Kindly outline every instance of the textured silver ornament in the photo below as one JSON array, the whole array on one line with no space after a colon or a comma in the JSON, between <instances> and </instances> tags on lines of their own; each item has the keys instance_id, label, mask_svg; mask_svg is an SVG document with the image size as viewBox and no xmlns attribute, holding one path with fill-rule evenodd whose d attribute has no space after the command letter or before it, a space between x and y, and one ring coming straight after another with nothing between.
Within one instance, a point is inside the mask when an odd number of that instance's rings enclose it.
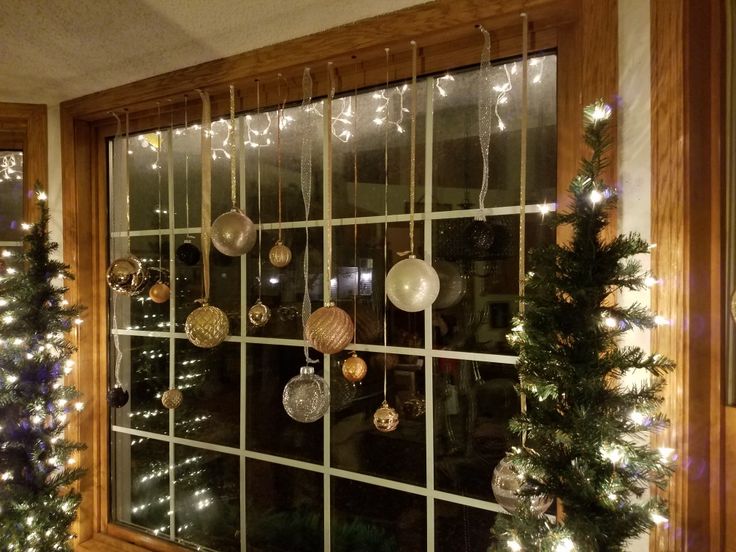
<instances>
[{"instance_id":1,"label":"textured silver ornament","mask_svg":"<svg viewBox=\"0 0 736 552\"><path fill-rule=\"evenodd\" d=\"M211 348L220 344L227 337L229 330L229 322L227 316L220 308L205 304L190 313L187 318L185 324L185 332L189 341L197 347L206 348Z\"/></svg>"},{"instance_id":2,"label":"textured silver ornament","mask_svg":"<svg viewBox=\"0 0 736 552\"><path fill-rule=\"evenodd\" d=\"M375 412L373 416L373 422L376 429L382 432L392 432L399 426L399 416L396 410L389 406L389 405L385 399L379 408Z\"/></svg>"},{"instance_id":3,"label":"textured silver ornament","mask_svg":"<svg viewBox=\"0 0 736 552\"><path fill-rule=\"evenodd\" d=\"M164 392L161 401L164 407L168 409L175 409L181 405L183 401L183 394L179 389L173 388Z\"/></svg>"},{"instance_id":4,"label":"textured silver ornament","mask_svg":"<svg viewBox=\"0 0 736 552\"><path fill-rule=\"evenodd\" d=\"M387 295L392 304L401 310L408 312L417 312L425 309L432 305L439 293L440 287L440 281L436 270L423 260L419 259L412 255L394 265L389 272L385 281Z\"/></svg>"},{"instance_id":5,"label":"textured silver ornament","mask_svg":"<svg viewBox=\"0 0 736 552\"><path fill-rule=\"evenodd\" d=\"M310 423L318 420L324 416L330 406L330 394L329 387L324 379L314 373L314 369L310 366L305 366L300 369L300 374L287 382L282 395L282 402L286 412L292 419L304 423Z\"/></svg>"},{"instance_id":6,"label":"textured silver ornament","mask_svg":"<svg viewBox=\"0 0 736 552\"><path fill-rule=\"evenodd\" d=\"M128 255L114 260L109 267L106 274L106 279L108 286L114 291L126 295L137 295L143 290L147 276L147 272L140 259L132 255Z\"/></svg>"},{"instance_id":7,"label":"textured silver ornament","mask_svg":"<svg viewBox=\"0 0 736 552\"><path fill-rule=\"evenodd\" d=\"M253 247L257 237L257 233L255 227L250 218L237 208L234 208L229 211L219 216L212 224L210 233L212 242L215 247L220 253L230 256L239 256L249 252Z\"/></svg>"},{"instance_id":8,"label":"textured silver ornament","mask_svg":"<svg viewBox=\"0 0 736 552\"><path fill-rule=\"evenodd\" d=\"M261 302L260 298L248 311L248 319L253 326L260 327L265 326L271 318L271 312L269 307Z\"/></svg>"},{"instance_id":9,"label":"textured silver ornament","mask_svg":"<svg viewBox=\"0 0 736 552\"><path fill-rule=\"evenodd\" d=\"M497 502L509 513L514 514L518 508L520 500L519 492L522 488L524 484L524 477L519 474L507 457L504 457L494 469L492 479L492 490ZM543 515L552 503L552 498L545 496L534 496L529 499L532 512L539 516Z\"/></svg>"},{"instance_id":10,"label":"textured silver ornament","mask_svg":"<svg viewBox=\"0 0 736 552\"><path fill-rule=\"evenodd\" d=\"M284 268L289 264L292 258L292 253L289 247L280 241L277 241L275 245L269 250L269 260L272 265L277 268Z\"/></svg>"}]
</instances>

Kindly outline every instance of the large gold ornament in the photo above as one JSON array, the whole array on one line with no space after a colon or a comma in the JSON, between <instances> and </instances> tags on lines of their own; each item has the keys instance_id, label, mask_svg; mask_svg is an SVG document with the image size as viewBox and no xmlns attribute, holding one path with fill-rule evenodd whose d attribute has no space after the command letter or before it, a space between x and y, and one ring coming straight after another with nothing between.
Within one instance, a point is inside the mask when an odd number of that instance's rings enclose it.
<instances>
[{"instance_id":1,"label":"large gold ornament","mask_svg":"<svg viewBox=\"0 0 736 552\"><path fill-rule=\"evenodd\" d=\"M498 503L509 513L514 514L518 508L520 500L519 492L524 485L524 480L507 457L504 457L494 469L492 480L492 487L493 493ZM552 497L543 496L533 496L529 498L531 511L538 515L542 516L552 503Z\"/></svg>"},{"instance_id":2,"label":"large gold ornament","mask_svg":"<svg viewBox=\"0 0 736 552\"><path fill-rule=\"evenodd\" d=\"M367 373L367 366L364 360L357 356L356 352L353 351L351 355L343 362L342 369L342 373L345 379L350 382L355 383L362 381Z\"/></svg>"},{"instance_id":3,"label":"large gold ornament","mask_svg":"<svg viewBox=\"0 0 736 552\"><path fill-rule=\"evenodd\" d=\"M166 283L159 281L150 288L149 292L149 296L153 302L160 304L164 303L168 301L170 297L170 288Z\"/></svg>"},{"instance_id":4,"label":"large gold ornament","mask_svg":"<svg viewBox=\"0 0 736 552\"><path fill-rule=\"evenodd\" d=\"M440 281L437 273L434 268L423 260L419 259L412 255L394 265L387 275L385 283L387 295L392 304L401 310L408 312L417 312L425 309L432 305L439 293L440 287Z\"/></svg>"},{"instance_id":5,"label":"large gold ornament","mask_svg":"<svg viewBox=\"0 0 736 552\"><path fill-rule=\"evenodd\" d=\"M258 327L262 327L270 320L271 312L268 306L262 303L260 299L248 310L248 319L253 326Z\"/></svg>"},{"instance_id":6,"label":"large gold ornament","mask_svg":"<svg viewBox=\"0 0 736 552\"><path fill-rule=\"evenodd\" d=\"M185 332L189 341L197 347L206 348L211 348L220 344L227 337L229 330L229 322L225 313L220 309L205 303L200 307L191 312L188 316L185 323Z\"/></svg>"},{"instance_id":7,"label":"large gold ornament","mask_svg":"<svg viewBox=\"0 0 736 552\"><path fill-rule=\"evenodd\" d=\"M136 295L142 291L147 277L146 270L139 258L131 255L113 260L106 273L106 279L108 286L114 291L126 295Z\"/></svg>"},{"instance_id":8,"label":"large gold ornament","mask_svg":"<svg viewBox=\"0 0 736 552\"><path fill-rule=\"evenodd\" d=\"M231 210L219 216L212 224L210 233L212 242L216 249L224 255L233 256L240 256L250 251L254 246L257 236L257 232L250 218L237 208L232 208Z\"/></svg>"},{"instance_id":9,"label":"large gold ornament","mask_svg":"<svg viewBox=\"0 0 736 552\"><path fill-rule=\"evenodd\" d=\"M352 319L344 310L331 303L330 305L317 309L309 318L305 326L305 338L313 348L324 354L336 354L343 350L351 342L354 330Z\"/></svg>"},{"instance_id":10,"label":"large gold ornament","mask_svg":"<svg viewBox=\"0 0 736 552\"><path fill-rule=\"evenodd\" d=\"M399 426L399 416L396 410L389 406L386 400L384 400L379 408L375 412L373 416L373 422L376 429L382 432L392 432Z\"/></svg>"},{"instance_id":11,"label":"large gold ornament","mask_svg":"<svg viewBox=\"0 0 736 552\"><path fill-rule=\"evenodd\" d=\"M164 407L168 409L175 409L181 405L183 401L183 394L179 389L173 388L165 391L163 395L161 400Z\"/></svg>"},{"instance_id":12,"label":"large gold ornament","mask_svg":"<svg viewBox=\"0 0 736 552\"><path fill-rule=\"evenodd\" d=\"M274 267L279 268L284 268L289 264L292 258L292 253L289 247L279 240L269 251L269 260Z\"/></svg>"}]
</instances>

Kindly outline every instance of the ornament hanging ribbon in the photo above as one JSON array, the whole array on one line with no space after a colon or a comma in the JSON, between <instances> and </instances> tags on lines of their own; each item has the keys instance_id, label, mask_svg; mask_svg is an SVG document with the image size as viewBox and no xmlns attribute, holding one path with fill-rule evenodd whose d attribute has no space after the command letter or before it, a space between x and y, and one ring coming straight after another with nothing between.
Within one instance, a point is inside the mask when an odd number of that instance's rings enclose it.
<instances>
[{"instance_id":1,"label":"ornament hanging ribbon","mask_svg":"<svg viewBox=\"0 0 736 552\"><path fill-rule=\"evenodd\" d=\"M388 202L389 180L388 126L388 125L384 125L384 229L383 252L383 263L384 269L383 280L384 284L383 303L383 355L384 363L383 386L383 401L387 402L387 367L388 363L387 342L387 320L388 298L385 283L387 278L388 264L388 249L387 245L388 225ZM386 91L388 91L389 85L389 61L390 51L387 47L385 50L386 58Z\"/></svg>"},{"instance_id":2,"label":"ornament hanging ribbon","mask_svg":"<svg viewBox=\"0 0 736 552\"><path fill-rule=\"evenodd\" d=\"M475 218L475 220L485 221L486 217L485 198L487 194L489 183L489 155L491 132L492 100L492 85L491 80L492 76L491 63L491 39L489 33L482 25L478 26L484 37L484 45L481 56L481 60L478 78L479 86L478 108L479 126L479 138L483 163L482 181L478 201L480 212Z\"/></svg>"},{"instance_id":3,"label":"ornament hanging ribbon","mask_svg":"<svg viewBox=\"0 0 736 552\"><path fill-rule=\"evenodd\" d=\"M202 100L201 148L201 168L202 172L201 185L201 242L203 269L202 283L203 287L203 297L197 301L205 304L209 303L210 290L210 237L211 215L211 127L211 106L209 94L205 91L197 90Z\"/></svg>"},{"instance_id":4,"label":"ornament hanging ribbon","mask_svg":"<svg viewBox=\"0 0 736 552\"><path fill-rule=\"evenodd\" d=\"M126 216L127 214L127 189L126 185L128 148L127 127L127 112L126 115L126 138L122 140L121 118L114 112L111 113L116 120L116 133L113 141L114 145L113 162L113 189L123 188L126 193ZM120 377L120 372L123 353L120 346L120 341L118 333L117 310L117 294L111 294L112 302L112 333L115 351L114 371L115 387L122 387L122 383ZM112 213L114 224L114 209ZM128 251L131 245L128 242Z\"/></svg>"},{"instance_id":5,"label":"ornament hanging ribbon","mask_svg":"<svg viewBox=\"0 0 736 552\"><path fill-rule=\"evenodd\" d=\"M332 277L332 256L333 252L332 245L332 166L333 160L332 135L332 109L335 92L335 79L333 63L328 61L328 70L330 86L329 92L324 101L323 119L324 127L324 134L326 142L325 159L326 166L325 175L325 181L326 195L324 203L324 213L326 238L325 242L326 268L325 272L327 285L324 300L324 305L328 306L331 301Z\"/></svg>"},{"instance_id":6,"label":"ornament hanging ribbon","mask_svg":"<svg viewBox=\"0 0 736 552\"><path fill-rule=\"evenodd\" d=\"M302 84L303 90L303 99L301 107L302 135L300 171L301 190L305 211L305 246L303 263L304 287L304 294L302 306L302 319L305 360L307 364L313 364L318 362L309 356L309 347L305 333L307 321L311 315L311 301L309 293L309 227L308 223L311 204L312 172L312 145L313 109L311 105L312 93L312 79L309 67L304 69Z\"/></svg>"},{"instance_id":7,"label":"ornament hanging ribbon","mask_svg":"<svg viewBox=\"0 0 736 552\"><path fill-rule=\"evenodd\" d=\"M409 195L410 208L409 229L409 234L410 248L406 251L396 252L397 256L402 257L409 256L414 258L415 252L414 238L415 214L416 174L416 125L417 103L417 86L416 82L417 68L417 45L415 41L411 41L412 51L412 78L411 101L411 118L410 141L410 172ZM387 76L387 91L388 89L388 74Z\"/></svg>"}]
</instances>

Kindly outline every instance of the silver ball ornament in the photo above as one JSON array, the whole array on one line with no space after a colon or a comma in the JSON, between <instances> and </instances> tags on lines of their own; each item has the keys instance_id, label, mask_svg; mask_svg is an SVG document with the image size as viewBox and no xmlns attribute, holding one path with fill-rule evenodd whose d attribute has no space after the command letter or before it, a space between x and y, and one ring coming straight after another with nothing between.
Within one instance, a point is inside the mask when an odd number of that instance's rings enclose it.
<instances>
[{"instance_id":1,"label":"silver ball ornament","mask_svg":"<svg viewBox=\"0 0 736 552\"><path fill-rule=\"evenodd\" d=\"M492 490L497 502L509 513L514 514L518 508L520 501L519 491L521 491L524 485L524 478L519 473L508 458L504 457L494 469L492 479ZM529 496L530 507L533 513L537 515L542 516L553 502L552 498L547 496Z\"/></svg>"},{"instance_id":2,"label":"silver ball ornament","mask_svg":"<svg viewBox=\"0 0 736 552\"><path fill-rule=\"evenodd\" d=\"M306 366L301 368L299 375L289 380L283 390L282 401L286 413L294 420L304 423L310 423L321 419L328 410L330 402L330 393L328 384L323 378L315 374L312 366Z\"/></svg>"},{"instance_id":3,"label":"silver ball ornament","mask_svg":"<svg viewBox=\"0 0 736 552\"><path fill-rule=\"evenodd\" d=\"M253 326L257 327L261 327L266 325L270 319L271 315L270 307L262 303L259 298L256 303L248 310L248 319Z\"/></svg>"},{"instance_id":4,"label":"silver ball ornament","mask_svg":"<svg viewBox=\"0 0 736 552\"><path fill-rule=\"evenodd\" d=\"M140 259L132 255L113 260L106 273L106 280L109 287L115 292L131 296L139 294L143 290L147 276L147 272Z\"/></svg>"},{"instance_id":5,"label":"silver ball ornament","mask_svg":"<svg viewBox=\"0 0 736 552\"><path fill-rule=\"evenodd\" d=\"M417 312L428 308L436 299L440 290L440 279L434 268L424 261L412 255L407 258L395 264L388 273L385 284L387 296L394 306L406 312Z\"/></svg>"},{"instance_id":6,"label":"silver ball ornament","mask_svg":"<svg viewBox=\"0 0 736 552\"><path fill-rule=\"evenodd\" d=\"M202 348L212 348L222 343L227 336L229 331L229 322L227 316L221 309L204 303L202 306L196 309L189 314L185 322L185 332L190 342L196 346Z\"/></svg>"},{"instance_id":7,"label":"silver ball ornament","mask_svg":"<svg viewBox=\"0 0 736 552\"><path fill-rule=\"evenodd\" d=\"M236 208L232 208L231 210L221 215L212 223L210 235L212 243L219 252L225 255L232 256L239 256L249 252L253 247L256 241L257 233L254 225L251 220L243 212Z\"/></svg>"}]
</instances>

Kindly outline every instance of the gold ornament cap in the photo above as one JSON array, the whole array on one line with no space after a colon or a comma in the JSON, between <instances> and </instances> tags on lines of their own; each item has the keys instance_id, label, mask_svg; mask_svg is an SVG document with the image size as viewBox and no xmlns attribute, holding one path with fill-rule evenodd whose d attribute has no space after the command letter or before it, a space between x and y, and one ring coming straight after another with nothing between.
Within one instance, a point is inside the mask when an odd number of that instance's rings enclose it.
<instances>
[{"instance_id":1,"label":"gold ornament cap","mask_svg":"<svg viewBox=\"0 0 736 552\"><path fill-rule=\"evenodd\" d=\"M373 422L376 429L382 432L392 432L399 426L399 416L396 410L389 406L386 400L384 400L379 408L375 412L373 418Z\"/></svg>"}]
</instances>

